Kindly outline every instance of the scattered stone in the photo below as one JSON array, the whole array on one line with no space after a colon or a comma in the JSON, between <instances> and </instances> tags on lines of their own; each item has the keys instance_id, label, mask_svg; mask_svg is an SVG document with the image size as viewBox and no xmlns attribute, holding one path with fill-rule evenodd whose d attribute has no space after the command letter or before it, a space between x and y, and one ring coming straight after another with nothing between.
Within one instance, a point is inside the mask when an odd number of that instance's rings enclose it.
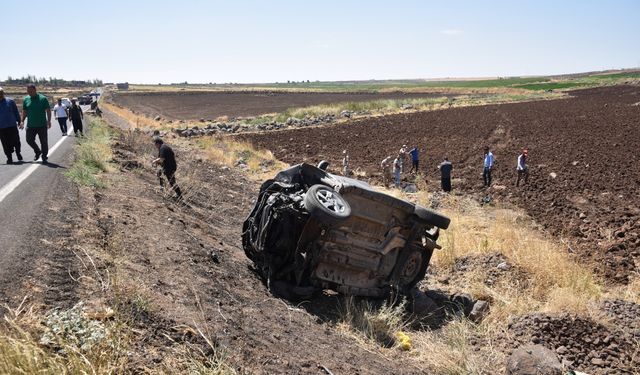
<instances>
[{"instance_id":1,"label":"scattered stone","mask_svg":"<svg viewBox=\"0 0 640 375\"><path fill-rule=\"evenodd\" d=\"M418 190L416 185L414 184L407 184L403 189L404 192L409 193L417 193Z\"/></svg>"},{"instance_id":2,"label":"scattered stone","mask_svg":"<svg viewBox=\"0 0 640 375\"><path fill-rule=\"evenodd\" d=\"M584 213L580 213L579 216L580 219L584 219L588 216Z\"/></svg>"},{"instance_id":3,"label":"scattered stone","mask_svg":"<svg viewBox=\"0 0 640 375\"><path fill-rule=\"evenodd\" d=\"M157 116L153 119L156 121L160 121L162 119L161 116L157 115L159 116Z\"/></svg>"},{"instance_id":4,"label":"scattered stone","mask_svg":"<svg viewBox=\"0 0 640 375\"><path fill-rule=\"evenodd\" d=\"M496 267L497 269L505 271L510 269L512 267L506 262L500 262Z\"/></svg>"},{"instance_id":5,"label":"scattered stone","mask_svg":"<svg viewBox=\"0 0 640 375\"><path fill-rule=\"evenodd\" d=\"M516 349L508 359L507 365L506 374L511 375L563 375L563 370L562 365L554 352L540 345L528 345Z\"/></svg>"},{"instance_id":6,"label":"scattered stone","mask_svg":"<svg viewBox=\"0 0 640 375\"><path fill-rule=\"evenodd\" d=\"M568 350L565 346L561 346L556 349L556 352L561 355L565 354L569 351Z\"/></svg>"},{"instance_id":7,"label":"scattered stone","mask_svg":"<svg viewBox=\"0 0 640 375\"><path fill-rule=\"evenodd\" d=\"M489 304L487 301L479 300L474 303L471 313L469 315L469 319L475 323L478 323L485 317L489 310Z\"/></svg>"},{"instance_id":8,"label":"scattered stone","mask_svg":"<svg viewBox=\"0 0 640 375\"><path fill-rule=\"evenodd\" d=\"M571 163L573 166L577 166L579 162L578 161L574 161Z\"/></svg>"},{"instance_id":9,"label":"scattered stone","mask_svg":"<svg viewBox=\"0 0 640 375\"><path fill-rule=\"evenodd\" d=\"M557 174L554 172L552 172L548 175L553 179L557 178Z\"/></svg>"}]
</instances>

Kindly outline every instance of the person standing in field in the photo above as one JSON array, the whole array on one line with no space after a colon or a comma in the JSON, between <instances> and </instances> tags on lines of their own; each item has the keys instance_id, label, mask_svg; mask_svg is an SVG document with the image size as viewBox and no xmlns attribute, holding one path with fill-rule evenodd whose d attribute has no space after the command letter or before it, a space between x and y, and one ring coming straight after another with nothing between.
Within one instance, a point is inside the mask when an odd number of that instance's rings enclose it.
<instances>
[{"instance_id":1,"label":"person standing in field","mask_svg":"<svg viewBox=\"0 0 640 375\"><path fill-rule=\"evenodd\" d=\"M405 161L406 155L408 151L407 145L406 144L402 146L399 151L399 156L400 166L401 172L404 172L403 168Z\"/></svg>"},{"instance_id":2,"label":"person standing in field","mask_svg":"<svg viewBox=\"0 0 640 375\"><path fill-rule=\"evenodd\" d=\"M489 146L485 146L484 150L483 167L483 177L484 187L490 187L492 180L492 171L494 164L494 156L490 150Z\"/></svg>"},{"instance_id":3,"label":"person standing in field","mask_svg":"<svg viewBox=\"0 0 640 375\"><path fill-rule=\"evenodd\" d=\"M17 106L12 99L5 97L4 91L0 86L0 140L4 152L7 158L7 164L12 164L13 160L12 156L14 149L19 162L23 160L21 153L21 144L18 129L18 125L21 125L20 116Z\"/></svg>"},{"instance_id":4,"label":"person standing in field","mask_svg":"<svg viewBox=\"0 0 640 375\"><path fill-rule=\"evenodd\" d=\"M416 173L418 172L419 164L419 150L417 144L414 148L409 151L409 156L410 154L412 162L412 166L410 172L411 173Z\"/></svg>"},{"instance_id":5,"label":"person standing in field","mask_svg":"<svg viewBox=\"0 0 640 375\"><path fill-rule=\"evenodd\" d=\"M516 187L518 187L522 177L524 180L524 184L528 183L529 172L527 163L528 153L528 149L523 149L522 153L518 156L517 161L517 176Z\"/></svg>"},{"instance_id":6,"label":"person standing in field","mask_svg":"<svg viewBox=\"0 0 640 375\"><path fill-rule=\"evenodd\" d=\"M388 156L382 160L380 164L380 167L384 186L387 187L391 179L390 177L391 173L392 162L393 160L392 156Z\"/></svg>"},{"instance_id":7,"label":"person standing in field","mask_svg":"<svg viewBox=\"0 0 640 375\"><path fill-rule=\"evenodd\" d=\"M448 159L448 157L445 157L442 163L437 167L440 171L441 175L441 186L443 191L447 192L451 192L451 172L453 168L452 163Z\"/></svg>"},{"instance_id":8,"label":"person standing in field","mask_svg":"<svg viewBox=\"0 0 640 375\"><path fill-rule=\"evenodd\" d=\"M82 137L83 135L83 112L81 108L77 103L77 98L72 98L72 104L69 110L69 116L72 123L75 137L79 132Z\"/></svg>"},{"instance_id":9,"label":"person standing in field","mask_svg":"<svg viewBox=\"0 0 640 375\"><path fill-rule=\"evenodd\" d=\"M182 199L182 194L180 189L175 180L175 173L177 169L177 165L174 152L171 147L165 144L159 136L155 136L153 139L155 145L158 150L158 158L154 159L152 163L153 166L158 165L162 165L162 170L168 181L170 186L175 192L178 199ZM161 185L164 189L164 181L160 177Z\"/></svg>"},{"instance_id":10,"label":"person standing in field","mask_svg":"<svg viewBox=\"0 0 640 375\"><path fill-rule=\"evenodd\" d=\"M54 107L54 115L58 122L63 136L67 136L67 121L69 113L67 107L62 103L61 99L57 99L57 103Z\"/></svg>"},{"instance_id":11,"label":"person standing in field","mask_svg":"<svg viewBox=\"0 0 640 375\"><path fill-rule=\"evenodd\" d=\"M23 101L23 107L22 122L20 129L24 128L24 123L28 118L26 133L26 141L33 149L35 153L34 161L37 161L42 155L42 162L46 164L48 161L48 130L51 126L51 111L49 102L46 96L39 94L34 84L28 84L27 89L28 94ZM40 143L40 148L35 141L36 135L38 136Z\"/></svg>"},{"instance_id":12,"label":"person standing in field","mask_svg":"<svg viewBox=\"0 0 640 375\"><path fill-rule=\"evenodd\" d=\"M402 162L402 158L400 154L394 159L393 165L394 183L395 187L400 187L401 182Z\"/></svg>"},{"instance_id":13,"label":"person standing in field","mask_svg":"<svg viewBox=\"0 0 640 375\"><path fill-rule=\"evenodd\" d=\"M343 150L343 158L342 162L343 168L343 175L345 176L349 176L349 154L348 156L347 150Z\"/></svg>"}]
</instances>

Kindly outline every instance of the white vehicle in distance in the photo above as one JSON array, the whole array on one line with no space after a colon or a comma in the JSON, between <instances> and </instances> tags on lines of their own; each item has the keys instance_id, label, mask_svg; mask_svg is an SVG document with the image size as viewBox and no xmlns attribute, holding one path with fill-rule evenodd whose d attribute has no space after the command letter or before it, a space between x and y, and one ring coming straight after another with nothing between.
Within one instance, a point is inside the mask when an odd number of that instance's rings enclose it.
<instances>
[{"instance_id":1,"label":"white vehicle in distance","mask_svg":"<svg viewBox=\"0 0 640 375\"><path fill-rule=\"evenodd\" d=\"M72 107L71 106L71 102L69 98L61 98L61 101L64 106L68 108Z\"/></svg>"}]
</instances>

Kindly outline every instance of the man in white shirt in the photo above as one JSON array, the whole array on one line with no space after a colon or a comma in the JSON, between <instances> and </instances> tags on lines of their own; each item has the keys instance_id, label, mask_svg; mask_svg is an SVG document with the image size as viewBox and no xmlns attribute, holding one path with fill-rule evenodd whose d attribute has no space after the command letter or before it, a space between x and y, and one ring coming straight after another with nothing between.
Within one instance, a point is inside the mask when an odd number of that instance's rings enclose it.
<instances>
[{"instance_id":1,"label":"man in white shirt","mask_svg":"<svg viewBox=\"0 0 640 375\"><path fill-rule=\"evenodd\" d=\"M490 149L487 145L484 150L483 173L483 177L484 187L490 187L492 180L491 172L493 168L494 162L494 157Z\"/></svg>"},{"instance_id":2,"label":"man in white shirt","mask_svg":"<svg viewBox=\"0 0 640 375\"><path fill-rule=\"evenodd\" d=\"M528 150L524 148L522 152L518 157L517 162L517 178L516 187L518 187L520 181L524 176L524 184L528 184L528 179L529 173L527 164Z\"/></svg>"},{"instance_id":3,"label":"man in white shirt","mask_svg":"<svg viewBox=\"0 0 640 375\"><path fill-rule=\"evenodd\" d=\"M63 104L61 99L57 99L57 103L54 107L54 113L55 117L58 121L63 136L67 136L67 127L68 111L67 107Z\"/></svg>"}]
</instances>

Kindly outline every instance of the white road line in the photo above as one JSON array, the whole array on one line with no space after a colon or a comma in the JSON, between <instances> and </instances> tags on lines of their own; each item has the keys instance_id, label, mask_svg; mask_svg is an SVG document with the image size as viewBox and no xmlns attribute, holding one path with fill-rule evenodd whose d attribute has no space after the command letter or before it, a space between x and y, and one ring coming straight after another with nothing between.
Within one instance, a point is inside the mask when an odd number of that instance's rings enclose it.
<instances>
[{"instance_id":1,"label":"white road line","mask_svg":"<svg viewBox=\"0 0 640 375\"><path fill-rule=\"evenodd\" d=\"M7 184L0 190L0 203L23 182L27 178L42 164L32 164ZM59 141L55 145L49 149L49 156L53 154L53 152L69 137L61 137Z\"/></svg>"}]
</instances>

